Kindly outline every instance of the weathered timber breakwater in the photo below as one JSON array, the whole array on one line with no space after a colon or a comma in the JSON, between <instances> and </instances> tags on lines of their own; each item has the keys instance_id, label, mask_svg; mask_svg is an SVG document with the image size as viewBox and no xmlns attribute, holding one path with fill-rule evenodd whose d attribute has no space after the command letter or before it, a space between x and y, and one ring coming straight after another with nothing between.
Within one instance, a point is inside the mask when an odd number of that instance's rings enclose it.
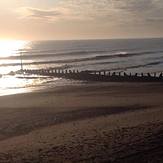
<instances>
[{"instance_id":1,"label":"weathered timber breakwater","mask_svg":"<svg viewBox=\"0 0 163 163\"><path fill-rule=\"evenodd\" d=\"M24 73L25 74L32 74L45 76L63 78L76 80L89 81L93 81L112 82L163 82L163 73L159 73L149 74L151 73L143 74L145 73L137 74L139 73L133 74L128 74L124 72L118 72L100 71L87 71L71 70L53 69L25 69L20 71Z\"/></svg>"}]
</instances>

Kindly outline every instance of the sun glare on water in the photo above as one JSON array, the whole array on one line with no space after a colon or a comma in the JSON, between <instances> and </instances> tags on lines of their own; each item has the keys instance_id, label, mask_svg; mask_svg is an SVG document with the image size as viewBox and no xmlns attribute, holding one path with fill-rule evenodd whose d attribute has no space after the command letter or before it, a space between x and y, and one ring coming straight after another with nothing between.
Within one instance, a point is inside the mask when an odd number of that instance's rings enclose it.
<instances>
[{"instance_id":1,"label":"sun glare on water","mask_svg":"<svg viewBox=\"0 0 163 163\"><path fill-rule=\"evenodd\" d=\"M8 64L13 62L19 62L19 60L17 61L17 60L15 61L7 57L18 55L19 57L21 50L22 52L27 43L27 41L13 40L0 40L0 96L6 94L12 94L19 93L24 91L28 91L26 89L27 85L33 84L31 83L34 81L26 81L23 79L21 80L19 79L15 76L8 75L9 72L14 71L16 71L21 68L18 66L4 66L4 64ZM24 89L19 89L19 88L23 88Z\"/></svg>"},{"instance_id":2,"label":"sun glare on water","mask_svg":"<svg viewBox=\"0 0 163 163\"><path fill-rule=\"evenodd\" d=\"M10 67L4 66L6 64L15 63L13 62L18 62L18 61L10 59L9 57L14 56L19 56L21 51L23 51L23 50L26 46L27 45L27 41L15 40L0 40L0 74L5 74L12 70L16 70L14 66Z\"/></svg>"},{"instance_id":3,"label":"sun glare on water","mask_svg":"<svg viewBox=\"0 0 163 163\"><path fill-rule=\"evenodd\" d=\"M17 40L0 40L0 57L3 58L11 56L16 55L16 54L18 51L19 50L23 49L24 47L27 43L27 41Z\"/></svg>"}]
</instances>

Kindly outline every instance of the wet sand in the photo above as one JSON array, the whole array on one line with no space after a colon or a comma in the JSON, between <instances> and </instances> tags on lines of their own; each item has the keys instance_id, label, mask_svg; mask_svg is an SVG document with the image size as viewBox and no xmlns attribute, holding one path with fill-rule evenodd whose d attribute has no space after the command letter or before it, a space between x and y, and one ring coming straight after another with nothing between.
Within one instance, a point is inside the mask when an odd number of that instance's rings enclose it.
<instances>
[{"instance_id":1,"label":"wet sand","mask_svg":"<svg viewBox=\"0 0 163 163\"><path fill-rule=\"evenodd\" d=\"M19 163L29 162L33 163L74 162L133 162L153 162L163 162L163 92L163 85L158 83L157 84L135 83L96 83L77 86L60 87L40 92L14 95L0 97L0 162Z\"/></svg>"}]
</instances>

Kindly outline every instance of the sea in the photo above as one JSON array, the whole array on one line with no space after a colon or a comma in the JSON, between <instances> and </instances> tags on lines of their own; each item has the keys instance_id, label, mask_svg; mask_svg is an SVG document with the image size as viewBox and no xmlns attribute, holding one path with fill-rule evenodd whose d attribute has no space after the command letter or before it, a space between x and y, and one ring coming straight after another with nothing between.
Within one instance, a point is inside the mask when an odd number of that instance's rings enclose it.
<instances>
[{"instance_id":1,"label":"sea","mask_svg":"<svg viewBox=\"0 0 163 163\"><path fill-rule=\"evenodd\" d=\"M0 96L20 93L24 93L34 91L38 91L44 89L75 84L86 84L85 82L79 81L68 80L64 79L47 77L43 76L33 76L30 78L24 78L19 74L10 73L21 69L21 60L22 58L23 68L26 69L55 68L64 69L78 69L79 71L92 70L97 70L95 71L104 70L115 72L138 73L153 73L157 72L158 73L163 72L163 38L154 38L152 39L119 39L97 40L86 40L46 41L27 41L22 44L16 48L11 48L6 55L3 54L5 47L8 51L8 46L4 47L0 42L0 72L1 76L0 81ZM10 46L12 45L10 42Z\"/></svg>"}]
</instances>

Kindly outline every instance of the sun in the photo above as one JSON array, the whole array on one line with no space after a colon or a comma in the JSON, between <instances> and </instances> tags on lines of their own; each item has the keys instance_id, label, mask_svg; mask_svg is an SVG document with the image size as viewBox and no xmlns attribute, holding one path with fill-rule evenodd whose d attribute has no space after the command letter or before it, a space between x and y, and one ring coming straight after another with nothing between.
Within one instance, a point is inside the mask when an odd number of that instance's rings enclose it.
<instances>
[{"instance_id":1,"label":"sun","mask_svg":"<svg viewBox=\"0 0 163 163\"><path fill-rule=\"evenodd\" d=\"M3 58L15 55L18 53L18 50L23 49L27 43L27 41L17 40L0 40L0 57Z\"/></svg>"}]
</instances>

